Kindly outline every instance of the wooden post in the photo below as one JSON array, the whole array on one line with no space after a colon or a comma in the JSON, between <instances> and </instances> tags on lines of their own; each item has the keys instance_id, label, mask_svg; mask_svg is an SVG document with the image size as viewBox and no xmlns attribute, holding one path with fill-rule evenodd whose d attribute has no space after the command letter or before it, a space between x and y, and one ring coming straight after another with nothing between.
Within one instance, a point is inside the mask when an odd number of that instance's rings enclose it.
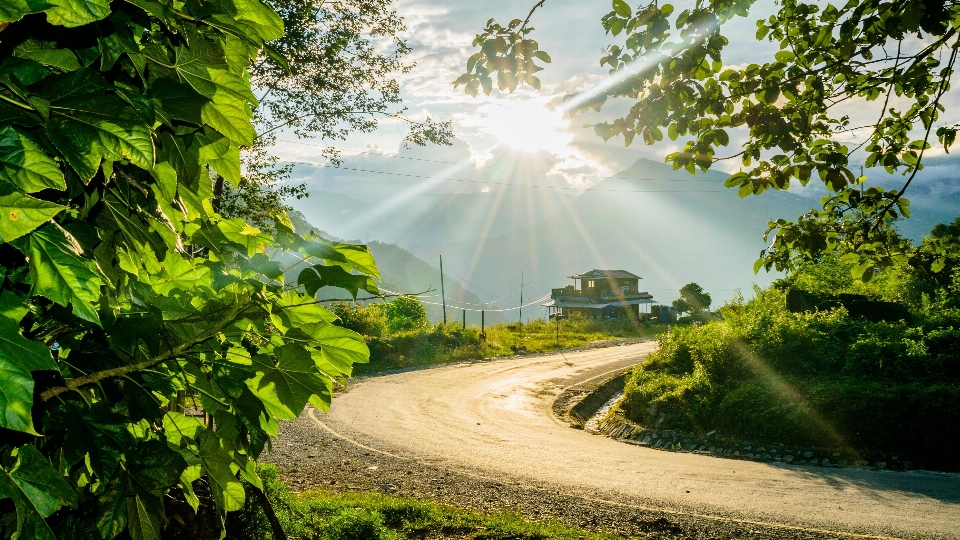
<instances>
[{"instance_id":1,"label":"wooden post","mask_svg":"<svg viewBox=\"0 0 960 540\"><path fill-rule=\"evenodd\" d=\"M444 283L443 274L442 255L440 255L440 264L441 286L442 299L443 311L443 322L445 326L447 322L446 304L445 299Z\"/></svg>"},{"instance_id":2,"label":"wooden post","mask_svg":"<svg viewBox=\"0 0 960 540\"><path fill-rule=\"evenodd\" d=\"M559 333L559 324L560 320L559 317L560 313L560 309L561 308L557 307L555 316L556 320L556 336L558 348L560 346Z\"/></svg>"},{"instance_id":3,"label":"wooden post","mask_svg":"<svg viewBox=\"0 0 960 540\"><path fill-rule=\"evenodd\" d=\"M466 328L466 312L464 308L463 310L463 314L462 327L464 331Z\"/></svg>"},{"instance_id":4,"label":"wooden post","mask_svg":"<svg viewBox=\"0 0 960 540\"><path fill-rule=\"evenodd\" d=\"M519 321L519 330L521 338L522 336L522 329L523 331L522 324L523 326L522 317L523 295L523 271L521 271L521 284L520 288Z\"/></svg>"}]
</instances>

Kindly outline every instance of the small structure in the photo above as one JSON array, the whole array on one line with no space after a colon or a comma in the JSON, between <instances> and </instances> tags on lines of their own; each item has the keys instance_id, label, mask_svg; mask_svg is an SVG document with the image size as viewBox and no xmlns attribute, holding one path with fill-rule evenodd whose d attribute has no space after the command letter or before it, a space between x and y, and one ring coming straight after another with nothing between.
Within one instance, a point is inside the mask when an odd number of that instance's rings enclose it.
<instances>
[{"instance_id":1,"label":"small structure","mask_svg":"<svg viewBox=\"0 0 960 540\"><path fill-rule=\"evenodd\" d=\"M551 290L551 301L541 306L549 308L551 317L559 316L563 317L575 313L580 313L589 318L627 318L638 320L642 311L640 306L655 303L651 294L639 290L640 277L625 270L594 270L571 276L575 283L562 288L556 288Z\"/></svg>"}]
</instances>

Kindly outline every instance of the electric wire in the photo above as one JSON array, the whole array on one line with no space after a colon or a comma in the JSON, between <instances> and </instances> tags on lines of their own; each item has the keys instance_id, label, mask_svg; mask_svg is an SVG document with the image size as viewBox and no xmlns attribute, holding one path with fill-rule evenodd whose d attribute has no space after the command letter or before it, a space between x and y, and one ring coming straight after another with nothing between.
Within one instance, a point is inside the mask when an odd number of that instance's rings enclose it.
<instances>
[{"instance_id":1,"label":"electric wire","mask_svg":"<svg viewBox=\"0 0 960 540\"><path fill-rule=\"evenodd\" d=\"M692 189L674 190L635 190L613 189L598 189L592 190L582 187L545 186L536 184L522 184L507 182L500 182L451 178L447 178L373 170L349 167L316 164L308 162L283 160L279 162L297 165L308 165L320 168L325 168L384 175L451 182L511 186L559 191L590 191L594 193L716 193L727 192L727 189L717 190L696 190Z\"/></svg>"}]
</instances>

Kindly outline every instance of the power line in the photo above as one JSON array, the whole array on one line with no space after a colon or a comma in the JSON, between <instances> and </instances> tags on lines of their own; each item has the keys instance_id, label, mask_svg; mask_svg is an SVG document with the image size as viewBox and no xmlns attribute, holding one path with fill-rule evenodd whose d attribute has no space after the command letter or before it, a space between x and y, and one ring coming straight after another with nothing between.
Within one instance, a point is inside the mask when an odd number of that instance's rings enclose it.
<instances>
[{"instance_id":1,"label":"power line","mask_svg":"<svg viewBox=\"0 0 960 540\"><path fill-rule=\"evenodd\" d=\"M563 191L588 191L588 188L572 187L546 186L531 184L521 184L506 182L498 182L462 179L450 178L444 178L402 173L397 173L339 166L320 165L308 162L281 160L282 163L309 165L319 168L327 168L394 176L454 182L494 185L512 186ZM590 190L595 193L609 193L613 192L632 193L714 193L727 192L728 190L632 190L607 189Z\"/></svg>"},{"instance_id":2,"label":"power line","mask_svg":"<svg viewBox=\"0 0 960 540\"><path fill-rule=\"evenodd\" d=\"M425 162L442 164L459 165L463 165L463 162L454 162L428 159L386 154L379 152L355 150L348 150L338 149L343 152L352 153L355 155L370 155L384 158L395 159L400 159ZM480 169L485 170L493 170L509 172L532 174L550 174L551 171L534 171L497 167L482 166ZM654 178L614 177L602 177L595 175L589 175L584 178L631 180L642 181L658 181ZM282 139L277 139L283 142L308 146L312 146L325 149L336 149L338 148L329 146ZM692 179L690 180L668 180L672 183L681 182L703 182L709 180L702 180ZM324 167L326 166L305 162L302 163L312 165L319 167ZM301 162L284 161L288 163L301 163Z\"/></svg>"}]
</instances>

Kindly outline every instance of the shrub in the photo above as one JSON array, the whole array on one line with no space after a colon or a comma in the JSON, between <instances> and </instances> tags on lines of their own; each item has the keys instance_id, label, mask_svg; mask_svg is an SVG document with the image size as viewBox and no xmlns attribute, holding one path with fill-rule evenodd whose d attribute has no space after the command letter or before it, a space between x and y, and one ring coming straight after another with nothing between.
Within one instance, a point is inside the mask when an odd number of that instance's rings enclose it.
<instances>
[{"instance_id":1,"label":"shrub","mask_svg":"<svg viewBox=\"0 0 960 540\"><path fill-rule=\"evenodd\" d=\"M702 434L715 429L722 435L756 442L851 447L858 450L905 452L925 460L928 466L956 468L944 442L960 437L960 319L955 311L933 301L914 307L914 323L872 322L851 317L843 308L814 313L792 313L786 310L784 291L776 287L758 292L751 302L738 301L721 308L723 319L699 327L679 327L660 337L660 348L631 374L620 407L628 417L644 425L687 430ZM802 275L793 278L796 283L810 277Z\"/></svg>"}]
</instances>

